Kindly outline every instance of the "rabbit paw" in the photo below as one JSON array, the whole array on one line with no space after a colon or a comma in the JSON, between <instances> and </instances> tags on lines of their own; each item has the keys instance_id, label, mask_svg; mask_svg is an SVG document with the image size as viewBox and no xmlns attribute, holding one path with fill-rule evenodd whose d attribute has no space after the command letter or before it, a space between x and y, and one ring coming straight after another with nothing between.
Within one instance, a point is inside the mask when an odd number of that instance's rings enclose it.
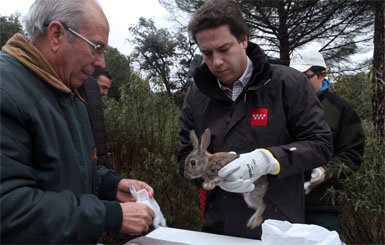
<instances>
[{"instance_id":1,"label":"rabbit paw","mask_svg":"<svg viewBox=\"0 0 385 245\"><path fill-rule=\"evenodd\" d=\"M250 229L255 229L255 228L260 226L263 220L263 219L261 216L257 216L257 213L256 213L248 220L247 227Z\"/></svg>"},{"instance_id":2,"label":"rabbit paw","mask_svg":"<svg viewBox=\"0 0 385 245\"><path fill-rule=\"evenodd\" d=\"M203 185L203 189L207 190L211 190L215 188L215 186L223 180L222 178L218 177L216 177L216 178L208 182L204 182Z\"/></svg>"}]
</instances>

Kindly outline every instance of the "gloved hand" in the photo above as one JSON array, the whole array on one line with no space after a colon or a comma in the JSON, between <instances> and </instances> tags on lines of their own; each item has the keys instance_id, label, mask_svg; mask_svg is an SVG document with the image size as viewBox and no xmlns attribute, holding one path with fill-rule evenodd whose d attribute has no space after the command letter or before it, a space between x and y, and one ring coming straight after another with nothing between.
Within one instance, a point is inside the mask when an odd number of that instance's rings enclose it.
<instances>
[{"instance_id":1,"label":"gloved hand","mask_svg":"<svg viewBox=\"0 0 385 245\"><path fill-rule=\"evenodd\" d=\"M263 175L270 174L278 174L280 170L280 166L278 160L274 158L271 152L265 149L257 149L253 151L248 153L242 154L236 159L231 162L225 166L218 172L218 176L225 179L218 185L223 189L230 192L243 193L247 192L251 192L254 188L254 182L258 179Z\"/></svg>"},{"instance_id":2,"label":"gloved hand","mask_svg":"<svg viewBox=\"0 0 385 245\"><path fill-rule=\"evenodd\" d=\"M305 193L306 195L310 193L311 190L320 184L325 181L325 174L326 170L323 167L319 167L314 169L313 168L311 176L310 181L304 183L304 187Z\"/></svg>"}]
</instances>

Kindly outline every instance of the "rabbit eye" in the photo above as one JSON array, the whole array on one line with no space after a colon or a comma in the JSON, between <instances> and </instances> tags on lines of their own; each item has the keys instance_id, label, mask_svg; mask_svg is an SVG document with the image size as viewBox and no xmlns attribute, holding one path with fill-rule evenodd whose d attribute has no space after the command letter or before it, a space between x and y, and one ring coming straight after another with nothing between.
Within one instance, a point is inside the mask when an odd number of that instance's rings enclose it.
<instances>
[{"instance_id":1,"label":"rabbit eye","mask_svg":"<svg viewBox=\"0 0 385 245\"><path fill-rule=\"evenodd\" d=\"M193 167L196 163L196 161L195 160L191 160L191 164Z\"/></svg>"}]
</instances>

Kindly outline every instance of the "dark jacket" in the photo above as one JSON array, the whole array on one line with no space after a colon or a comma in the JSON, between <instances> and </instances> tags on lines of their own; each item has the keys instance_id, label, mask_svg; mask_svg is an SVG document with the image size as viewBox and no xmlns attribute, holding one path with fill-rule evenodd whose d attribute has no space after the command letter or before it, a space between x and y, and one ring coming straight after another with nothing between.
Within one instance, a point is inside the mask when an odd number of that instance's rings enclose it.
<instances>
[{"instance_id":1,"label":"dark jacket","mask_svg":"<svg viewBox=\"0 0 385 245\"><path fill-rule=\"evenodd\" d=\"M312 89L305 75L285 66L268 64L264 54L256 44L249 43L247 54L253 62L254 70L249 83L235 102L228 98L218 86L216 78L210 72L206 64L202 65L195 75L194 80L187 93L180 118L180 144L178 155L180 172L183 177L183 161L192 149L189 137L189 130L194 129L199 137L207 127L211 129L211 142L208 152L233 151L240 153L249 152L257 148L265 148L271 151L280 163L281 170L277 176L268 175L269 186L265 198L267 205L263 215L264 219L276 219L299 223L304 223L304 207L303 172L318 166L328 161L332 154L331 133L324 118L320 102L316 99ZM248 208L241 194L225 192L218 187L208 193L206 202L205 221L203 230L208 232L252 238L260 238L261 229L250 230L246 228L247 221L255 210ZM252 117L253 112L266 113L266 121L255 121ZM194 180L197 185L201 185L201 180Z\"/></svg>"},{"instance_id":2,"label":"dark jacket","mask_svg":"<svg viewBox=\"0 0 385 245\"><path fill-rule=\"evenodd\" d=\"M340 202L333 206L331 202L328 198L321 198L325 193L326 189L332 187L335 189L340 189L342 188L338 181L339 179L343 178L359 168L364 151L364 146L365 136L360 119L353 107L340 97L332 93L328 89L321 92L318 97L322 104L327 122L332 131L333 137L333 141L334 153L331 160L325 165L327 172L331 172L331 176L327 175L326 181L315 188L307 195L305 197L305 208L309 211L313 211L342 212L343 205ZM342 163L343 163L350 168L342 172L341 176L338 176L339 169Z\"/></svg>"},{"instance_id":3,"label":"dark jacket","mask_svg":"<svg viewBox=\"0 0 385 245\"><path fill-rule=\"evenodd\" d=\"M110 167L109 159L111 154L108 149L107 144L105 138L105 129L103 109L103 103L101 99L99 86L97 82L93 77L89 77L78 90L81 97L85 99L85 103L92 128L96 147L97 151L97 162L99 165L103 165L107 167Z\"/></svg>"},{"instance_id":4,"label":"dark jacket","mask_svg":"<svg viewBox=\"0 0 385 245\"><path fill-rule=\"evenodd\" d=\"M1 197L0 201L1 211L1 239L3 243L38 243L42 244L55 243L91 243L96 242L103 231L119 231L122 223L122 209L116 199L116 190L120 177L114 172L102 167L95 167L95 147L92 132L85 106L73 93L60 91L57 87L61 84L54 84L44 80L26 66L7 53L0 52L0 63L1 85L0 89L1 109ZM28 57L30 61L41 55L34 48L22 47L30 44L20 35L14 39L15 46L14 50L23 50L25 54L23 58L34 52L35 56Z\"/></svg>"}]
</instances>

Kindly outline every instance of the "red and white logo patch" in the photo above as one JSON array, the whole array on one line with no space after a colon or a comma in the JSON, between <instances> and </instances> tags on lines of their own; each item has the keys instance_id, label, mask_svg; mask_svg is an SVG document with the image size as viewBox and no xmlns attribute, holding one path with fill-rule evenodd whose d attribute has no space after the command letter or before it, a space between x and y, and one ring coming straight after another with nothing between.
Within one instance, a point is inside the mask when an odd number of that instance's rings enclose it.
<instances>
[{"instance_id":1,"label":"red and white logo patch","mask_svg":"<svg viewBox=\"0 0 385 245\"><path fill-rule=\"evenodd\" d=\"M251 122L251 126L263 126L267 125L268 108L254 108L252 109Z\"/></svg>"}]
</instances>

